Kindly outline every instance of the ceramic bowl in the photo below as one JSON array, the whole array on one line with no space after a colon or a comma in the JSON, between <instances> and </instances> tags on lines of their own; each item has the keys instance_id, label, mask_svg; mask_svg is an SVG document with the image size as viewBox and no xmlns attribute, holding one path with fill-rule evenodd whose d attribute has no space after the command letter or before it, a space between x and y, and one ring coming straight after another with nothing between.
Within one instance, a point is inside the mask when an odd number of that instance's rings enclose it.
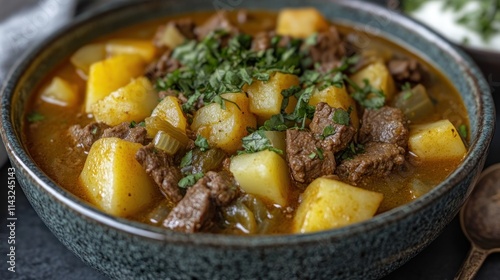
<instances>
[{"instance_id":1,"label":"ceramic bowl","mask_svg":"<svg viewBox=\"0 0 500 280\"><path fill-rule=\"evenodd\" d=\"M384 276L404 263L430 243L456 214L471 190L471 186L483 166L494 125L494 108L489 88L478 69L464 53L447 43L439 36L409 19L374 5L353 1L253 1L231 0L201 1L137 1L130 3L121 1L117 7L108 7L83 16L67 27L37 46L26 55L10 74L1 98L2 136L19 183L36 212L58 239L86 263L113 278L128 279L257 279L371 279ZM433 190L415 201L379 215L367 221L343 228L310 234L247 237L209 234L186 234L173 232L104 214L63 189L46 176L33 161L23 143L23 112L31 94L44 76L80 46L99 36L136 23L169 15L198 10L213 10L220 7L278 10L284 6L315 6L333 21L352 25L360 30L375 33L410 49L435 65L455 84L465 103L470 121L471 137L467 157L448 178Z\"/></svg>"}]
</instances>

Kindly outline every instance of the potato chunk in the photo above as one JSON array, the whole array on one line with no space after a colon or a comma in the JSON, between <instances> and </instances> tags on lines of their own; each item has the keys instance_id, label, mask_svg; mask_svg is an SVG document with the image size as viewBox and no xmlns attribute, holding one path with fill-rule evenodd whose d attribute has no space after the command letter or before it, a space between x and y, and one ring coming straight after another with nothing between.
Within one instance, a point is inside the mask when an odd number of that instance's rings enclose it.
<instances>
[{"instance_id":1,"label":"potato chunk","mask_svg":"<svg viewBox=\"0 0 500 280\"><path fill-rule=\"evenodd\" d=\"M171 49L173 49L180 45L186 41L186 39L184 36L175 25L176 24L170 23L163 27L156 35L156 43L161 46L165 46Z\"/></svg>"},{"instance_id":2,"label":"potato chunk","mask_svg":"<svg viewBox=\"0 0 500 280\"><path fill-rule=\"evenodd\" d=\"M81 70L86 74L88 74L91 65L106 58L106 53L104 44L100 43L96 43L94 44L89 44L85 45L79 49L71 56L70 61L75 67Z\"/></svg>"},{"instance_id":3,"label":"potato chunk","mask_svg":"<svg viewBox=\"0 0 500 280\"><path fill-rule=\"evenodd\" d=\"M144 77L140 77L114 92L92 105L92 112L96 120L107 124L113 126L117 125L123 122L140 122L151 114L152 111L158 103L158 98L155 90L149 80Z\"/></svg>"},{"instance_id":4,"label":"potato chunk","mask_svg":"<svg viewBox=\"0 0 500 280\"><path fill-rule=\"evenodd\" d=\"M85 112L90 114L92 109L91 106L95 103L121 87L126 86L132 79L141 75L144 71L145 63L140 55L122 54L95 63L90 66L85 103Z\"/></svg>"},{"instance_id":5,"label":"potato chunk","mask_svg":"<svg viewBox=\"0 0 500 280\"><path fill-rule=\"evenodd\" d=\"M102 138L94 143L91 148L84 166L79 178L79 182L85 188L90 202L109 214L121 217L126 217L134 214L140 211L152 203L157 197L161 196L157 187L139 163L135 160L135 155L142 145L115 138Z\"/></svg>"},{"instance_id":6,"label":"potato chunk","mask_svg":"<svg viewBox=\"0 0 500 280\"><path fill-rule=\"evenodd\" d=\"M256 128L256 118L249 110L249 100L244 93L227 93L220 96L228 101L224 101L225 109L219 104L213 103L205 106L198 110L195 114L190 128L207 139L211 147L215 147L220 148L230 154L241 148L242 144L241 139L248 134L247 127Z\"/></svg>"},{"instance_id":7,"label":"potato chunk","mask_svg":"<svg viewBox=\"0 0 500 280\"><path fill-rule=\"evenodd\" d=\"M42 91L41 98L43 101L65 107L69 106L73 106L78 103L80 98L78 92L78 87L65 80L61 78L56 76L52 80L50 84Z\"/></svg>"},{"instance_id":8,"label":"potato chunk","mask_svg":"<svg viewBox=\"0 0 500 280\"><path fill-rule=\"evenodd\" d=\"M323 31L327 29L329 25L326 19L322 15L319 11L314 8L300 8L298 9L285 9L281 10L278 16L276 32L280 35L296 37L297 38L305 38L317 32Z\"/></svg>"},{"instance_id":9,"label":"potato chunk","mask_svg":"<svg viewBox=\"0 0 500 280\"><path fill-rule=\"evenodd\" d=\"M306 189L302 195L302 200L298 208L293 221L293 231L297 233L304 233L325 230L344 226L366 220L374 216L383 198L382 194L349 185L340 181L324 178L318 178L311 183Z\"/></svg>"},{"instance_id":10,"label":"potato chunk","mask_svg":"<svg viewBox=\"0 0 500 280\"><path fill-rule=\"evenodd\" d=\"M385 93L386 97L386 101L392 100L394 96L395 92L395 84L393 79L388 69L383 62L379 61L371 64L359 71L354 74L351 78L355 83L362 87L364 86L364 80L367 79L371 85L376 89L380 89Z\"/></svg>"},{"instance_id":11,"label":"potato chunk","mask_svg":"<svg viewBox=\"0 0 500 280\"><path fill-rule=\"evenodd\" d=\"M410 151L423 160L452 160L454 159L459 160L463 158L467 151L458 131L449 120L442 120L433 123L410 126L410 134L408 146Z\"/></svg>"},{"instance_id":12,"label":"potato chunk","mask_svg":"<svg viewBox=\"0 0 500 280\"><path fill-rule=\"evenodd\" d=\"M244 154L238 155L232 158L230 166L230 170L242 189L246 192L269 200L282 206L287 206L288 189L290 186L288 167L284 159L278 154L269 150L265 150L251 154Z\"/></svg>"},{"instance_id":13,"label":"potato chunk","mask_svg":"<svg viewBox=\"0 0 500 280\"><path fill-rule=\"evenodd\" d=\"M187 121L182 109L180 102L178 98L173 96L167 96L157 105L153 111L151 116L157 116L173 125L175 127L185 132L186 131Z\"/></svg>"},{"instance_id":14,"label":"potato chunk","mask_svg":"<svg viewBox=\"0 0 500 280\"><path fill-rule=\"evenodd\" d=\"M156 49L153 44L150 40L130 39L115 39L107 42L105 46L106 51L108 55L113 56L121 54L133 54L141 56L146 62L151 62L154 58L156 54Z\"/></svg>"},{"instance_id":15,"label":"potato chunk","mask_svg":"<svg viewBox=\"0 0 500 280\"><path fill-rule=\"evenodd\" d=\"M359 119L356 105L355 101L351 98L347 92L346 87L339 88L334 86L330 86L320 91L314 91L309 101L309 104L314 106L321 102L327 103L330 107L335 108L341 108L347 111L352 107L350 116L352 125L357 129L359 128Z\"/></svg>"},{"instance_id":16,"label":"potato chunk","mask_svg":"<svg viewBox=\"0 0 500 280\"><path fill-rule=\"evenodd\" d=\"M262 124L273 115L281 113L280 112L283 99L282 90L287 89L295 85L296 86L300 85L299 79L296 75L290 74L285 74L278 72L272 74L268 81L263 81L255 80L251 85L244 88L244 90L248 93L250 100L250 112L254 113L258 118L259 124ZM291 113L295 107L297 102L295 97L291 97L285 110L287 113Z\"/></svg>"}]
</instances>

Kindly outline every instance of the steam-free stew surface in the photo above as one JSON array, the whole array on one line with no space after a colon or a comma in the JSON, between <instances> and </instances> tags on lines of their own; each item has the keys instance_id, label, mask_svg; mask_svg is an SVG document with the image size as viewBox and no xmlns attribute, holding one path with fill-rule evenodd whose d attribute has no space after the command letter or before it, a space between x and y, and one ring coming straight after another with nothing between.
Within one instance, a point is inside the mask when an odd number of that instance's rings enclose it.
<instances>
[{"instance_id":1,"label":"steam-free stew surface","mask_svg":"<svg viewBox=\"0 0 500 280\"><path fill-rule=\"evenodd\" d=\"M67 131L71 126L79 123L82 127L94 121L92 115L85 113L83 109L87 82L84 74L69 62L69 57L43 81L26 109L25 142L33 159L47 175L70 192L83 199L88 200L88 191L83 187L79 178L87 158L87 152L76 146ZM407 152L405 163L402 168L395 169L389 175L359 183L357 187L384 194L377 212L380 213L409 202L426 193L439 183L455 169L461 159L424 161ZM411 122L410 124L425 124L448 118L456 128L466 128L468 124L464 107L454 86L437 70L405 49L379 38L363 33L353 27L337 26L344 36L368 36L368 44L357 50L359 54L372 54L387 62L394 57L416 58L426 69L430 76L423 83L434 107L432 112ZM252 202L252 198L247 198L245 204L266 208L270 219L267 226L258 233L290 233L292 229L292 221L299 204L304 188L295 186L292 180L287 200L287 207L278 207L268 199L260 198ZM103 37L95 42L105 42L117 38L138 39L152 39L158 26L175 19L190 17L199 25L211 17L212 13L198 13L191 15L184 15L131 27ZM42 92L55 76L62 78L76 87L79 95L75 106L62 106L44 101L41 97ZM237 25L242 32L254 35L264 30L273 30L276 25L276 14L267 12L249 12L247 21ZM139 212L129 216L127 218L151 224L159 208L169 209L173 206L168 202L160 195ZM209 231L225 233L245 233L237 226L231 225L232 221L221 221L223 214L219 211L217 215L218 225L211 227ZM238 22L238 12L230 12L229 16L233 22ZM396 92L405 91L399 83ZM358 113L360 119L363 114Z\"/></svg>"}]
</instances>

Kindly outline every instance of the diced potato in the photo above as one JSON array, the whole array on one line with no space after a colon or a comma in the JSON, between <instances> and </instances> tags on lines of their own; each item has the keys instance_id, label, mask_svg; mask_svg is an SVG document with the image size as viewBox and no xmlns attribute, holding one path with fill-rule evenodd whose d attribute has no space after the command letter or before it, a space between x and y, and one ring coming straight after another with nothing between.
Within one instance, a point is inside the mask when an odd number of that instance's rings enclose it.
<instances>
[{"instance_id":1,"label":"diced potato","mask_svg":"<svg viewBox=\"0 0 500 280\"><path fill-rule=\"evenodd\" d=\"M144 71L145 63L140 55L122 54L95 63L90 66L85 103L85 112L90 114L92 109L91 106L95 103L121 87L126 86L132 79L141 75Z\"/></svg>"},{"instance_id":2,"label":"diced potato","mask_svg":"<svg viewBox=\"0 0 500 280\"><path fill-rule=\"evenodd\" d=\"M147 62L151 62L154 58L156 54L156 49L150 40L130 39L115 39L107 42L105 46L108 55L113 56L121 54L132 54L139 55Z\"/></svg>"},{"instance_id":3,"label":"diced potato","mask_svg":"<svg viewBox=\"0 0 500 280\"><path fill-rule=\"evenodd\" d=\"M422 160L452 160L454 159L459 160L463 158L467 151L458 131L449 120L441 120L433 123L418 125L414 125L410 127L410 133L408 145L410 151Z\"/></svg>"},{"instance_id":4,"label":"diced potato","mask_svg":"<svg viewBox=\"0 0 500 280\"><path fill-rule=\"evenodd\" d=\"M355 73L351 78L355 83L362 87L364 86L364 80L367 79L371 85L376 89L381 89L385 93L386 97L386 101L392 100L394 96L395 92L395 84L393 79L388 69L383 62L378 61L369 65L361 70Z\"/></svg>"},{"instance_id":5,"label":"diced potato","mask_svg":"<svg viewBox=\"0 0 500 280\"><path fill-rule=\"evenodd\" d=\"M126 217L137 213L152 203L157 197L161 197L158 188L135 158L135 154L143 145L116 138L102 138L94 143L91 148L84 166L79 178L79 181L86 191L90 202L109 214L122 217Z\"/></svg>"},{"instance_id":6,"label":"diced potato","mask_svg":"<svg viewBox=\"0 0 500 280\"><path fill-rule=\"evenodd\" d=\"M106 52L104 44L100 43L92 44L85 45L79 49L71 56L70 61L75 67L81 70L86 74L88 74L91 65L106 58Z\"/></svg>"},{"instance_id":7,"label":"diced potato","mask_svg":"<svg viewBox=\"0 0 500 280\"><path fill-rule=\"evenodd\" d=\"M351 98L347 92L346 87L339 88L334 86L331 86L320 91L314 91L309 101L309 104L314 106L321 102L327 103L330 107L337 108L341 108L347 111L350 107L352 110L350 115L352 124L357 130L359 127L359 119L356 105L355 101Z\"/></svg>"},{"instance_id":8,"label":"diced potato","mask_svg":"<svg viewBox=\"0 0 500 280\"><path fill-rule=\"evenodd\" d=\"M273 147L282 151L283 151L283 156L284 156L286 151L286 147L285 132L273 131L264 131L263 133L270 142Z\"/></svg>"},{"instance_id":9,"label":"diced potato","mask_svg":"<svg viewBox=\"0 0 500 280\"><path fill-rule=\"evenodd\" d=\"M78 87L65 80L61 78L56 76L52 80L50 84L42 91L41 98L43 101L61 106L73 106L77 104L79 100Z\"/></svg>"},{"instance_id":10,"label":"diced potato","mask_svg":"<svg viewBox=\"0 0 500 280\"><path fill-rule=\"evenodd\" d=\"M230 170L242 189L246 192L269 200L284 207L287 205L288 190L290 186L288 167L284 159L276 153L268 150L264 150L256 153L238 155L232 158L230 166Z\"/></svg>"},{"instance_id":11,"label":"diced potato","mask_svg":"<svg viewBox=\"0 0 500 280\"><path fill-rule=\"evenodd\" d=\"M207 139L211 147L216 147L225 151L230 154L241 148L242 144L241 139L248 134L247 127L256 128L256 118L249 110L249 98L243 93L227 93L220 96L228 101L224 101L225 110L221 105L214 103L205 106L198 110L195 114L190 128Z\"/></svg>"},{"instance_id":12,"label":"diced potato","mask_svg":"<svg viewBox=\"0 0 500 280\"><path fill-rule=\"evenodd\" d=\"M155 36L156 43L161 46L165 46L171 48L169 49L173 49L180 45L186 41L186 39L174 24L168 24Z\"/></svg>"},{"instance_id":13,"label":"diced potato","mask_svg":"<svg viewBox=\"0 0 500 280\"><path fill-rule=\"evenodd\" d=\"M250 99L250 112L254 113L258 118L259 124L262 124L273 115L281 113L280 112L283 99L282 90L287 89L291 87L300 85L299 79L296 75L277 72L271 75L269 81L263 81L255 80L251 85L244 88ZM288 113L293 112L297 102L296 97L290 97L288 105L285 110Z\"/></svg>"},{"instance_id":14,"label":"diced potato","mask_svg":"<svg viewBox=\"0 0 500 280\"><path fill-rule=\"evenodd\" d=\"M285 9L281 10L278 16L277 23L277 27L276 31L278 35L290 36L298 38L305 38L315 33L323 31L329 28L329 24L327 21L319 11L314 8L301 8L297 9Z\"/></svg>"},{"instance_id":15,"label":"diced potato","mask_svg":"<svg viewBox=\"0 0 500 280\"><path fill-rule=\"evenodd\" d=\"M180 102L178 98L173 96L167 96L157 105L153 111L151 116L157 116L173 125L175 127L180 129L184 132L186 131L187 121L185 116L184 116Z\"/></svg>"},{"instance_id":16,"label":"diced potato","mask_svg":"<svg viewBox=\"0 0 500 280\"><path fill-rule=\"evenodd\" d=\"M141 77L134 80L127 85L114 92L92 105L92 111L96 120L112 126L117 125L123 122L140 122L150 115L152 111L158 103L157 94L150 81L146 77Z\"/></svg>"},{"instance_id":17,"label":"diced potato","mask_svg":"<svg viewBox=\"0 0 500 280\"><path fill-rule=\"evenodd\" d=\"M304 233L325 230L345 226L366 220L374 216L383 198L382 194L349 185L340 181L324 178L318 178L311 183L306 189L302 195L302 200L293 219L293 231L297 233Z\"/></svg>"}]
</instances>

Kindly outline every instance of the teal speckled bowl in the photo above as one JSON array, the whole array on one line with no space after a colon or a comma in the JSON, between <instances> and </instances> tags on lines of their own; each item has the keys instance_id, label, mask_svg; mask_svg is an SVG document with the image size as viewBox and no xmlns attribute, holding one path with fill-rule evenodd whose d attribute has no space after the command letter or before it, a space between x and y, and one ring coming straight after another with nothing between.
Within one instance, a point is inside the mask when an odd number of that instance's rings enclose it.
<instances>
[{"instance_id":1,"label":"teal speckled bowl","mask_svg":"<svg viewBox=\"0 0 500 280\"><path fill-rule=\"evenodd\" d=\"M128 4L122 1L119 6L86 15L37 46L25 56L9 76L1 98L2 138L6 145L11 162L16 169L17 178L33 207L55 236L86 263L113 278L128 279L144 278L159 279L256 279L369 279L381 277L400 266L430 243L456 214L471 190L471 185L482 168L492 135L494 124L494 109L489 87L477 68L468 57L434 33L410 20L395 13L363 2L349 1L255 1L230 0L201 1L138 1ZM367 221L339 229L302 235L264 236L248 237L206 234L181 234L107 215L62 189L43 173L32 160L23 143L22 121L25 105L37 84L60 62L83 44L122 27L163 16L197 10L212 10L216 7L274 9L300 5L314 6L332 20L353 25L362 31L374 33L400 44L425 58L443 72L456 85L466 105L471 125L470 149L465 160L444 182L422 197L410 203L377 216Z\"/></svg>"}]
</instances>

